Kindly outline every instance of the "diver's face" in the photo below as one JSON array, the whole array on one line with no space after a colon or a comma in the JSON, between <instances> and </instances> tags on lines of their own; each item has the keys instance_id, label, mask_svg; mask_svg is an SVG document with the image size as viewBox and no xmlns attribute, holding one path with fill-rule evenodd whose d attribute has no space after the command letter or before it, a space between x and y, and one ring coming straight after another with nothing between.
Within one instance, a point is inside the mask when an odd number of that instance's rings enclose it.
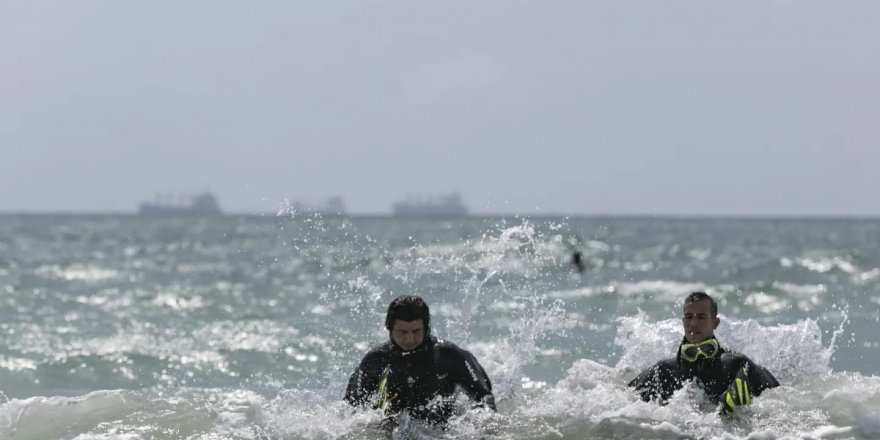
<instances>
[{"instance_id":1,"label":"diver's face","mask_svg":"<svg viewBox=\"0 0 880 440\"><path fill-rule=\"evenodd\" d=\"M391 331L391 336L394 342L404 351L411 351L418 347L424 341L424 324L422 319L418 319L413 321L409 321L395 320L394 324Z\"/></svg>"},{"instance_id":2,"label":"diver's face","mask_svg":"<svg viewBox=\"0 0 880 440\"><path fill-rule=\"evenodd\" d=\"M691 303L684 304L682 323L685 336L688 342L693 343L700 342L709 338L714 337L714 331L720 322L720 318L711 316L711 304L708 298Z\"/></svg>"}]
</instances>

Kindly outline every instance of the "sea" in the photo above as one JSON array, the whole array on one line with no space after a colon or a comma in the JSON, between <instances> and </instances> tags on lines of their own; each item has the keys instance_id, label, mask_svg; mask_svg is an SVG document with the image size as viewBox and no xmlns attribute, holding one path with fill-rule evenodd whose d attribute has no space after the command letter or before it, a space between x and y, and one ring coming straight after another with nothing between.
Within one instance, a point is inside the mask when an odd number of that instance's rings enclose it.
<instances>
[{"instance_id":1,"label":"sea","mask_svg":"<svg viewBox=\"0 0 880 440\"><path fill-rule=\"evenodd\" d=\"M0 439L627 439L880 439L880 219L575 217L504 216L455 218L330 217L292 212L245 216L152 218L132 215L0 215ZM349 377L368 348L388 340L383 317L390 301L403 293L423 296L431 308L433 334L471 351L488 372L498 404L497 412L468 408L466 397L446 427L433 427L405 418L392 433L379 429L380 414L371 409L354 410L341 400ZM769 369L781 383L730 417L721 417L696 384L688 384L665 405L642 401L626 384L643 369L673 354L682 335L681 308L685 295L702 289L718 299L721 322L716 333L721 343ZM574 253L582 255L582 271L572 264Z\"/></svg>"}]
</instances>

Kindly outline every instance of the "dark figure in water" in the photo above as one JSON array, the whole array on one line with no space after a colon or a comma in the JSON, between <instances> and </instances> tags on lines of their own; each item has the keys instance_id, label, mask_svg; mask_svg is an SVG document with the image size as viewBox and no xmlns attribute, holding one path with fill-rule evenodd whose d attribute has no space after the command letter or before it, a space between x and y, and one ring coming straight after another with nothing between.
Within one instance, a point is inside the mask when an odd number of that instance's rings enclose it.
<instances>
[{"instance_id":1,"label":"dark figure in water","mask_svg":"<svg viewBox=\"0 0 880 440\"><path fill-rule=\"evenodd\" d=\"M475 407L486 407L495 410L495 404L490 381L483 369L471 353L450 342L434 337L430 334L430 315L428 305L418 296L402 296L395 299L388 308L385 324L390 334L389 340L368 352L350 378L345 396L346 401L357 407L370 406L381 409L387 417L383 425L393 427L397 415L405 411L414 418L441 425L452 415L455 391L458 387L469 396Z\"/></svg>"},{"instance_id":2,"label":"dark figure in water","mask_svg":"<svg viewBox=\"0 0 880 440\"><path fill-rule=\"evenodd\" d=\"M572 255L571 264L572 269L579 273L583 273L585 271L586 267L584 262L582 252L575 250Z\"/></svg>"},{"instance_id":3,"label":"dark figure in water","mask_svg":"<svg viewBox=\"0 0 880 440\"><path fill-rule=\"evenodd\" d=\"M719 403L721 414L732 414L738 406L750 404L753 396L758 396L765 390L780 385L769 371L753 362L747 356L723 349L713 334L721 320L717 317L717 305L713 298L702 292L693 292L685 299L682 320L685 334L676 356L659 362L642 373L630 383L645 401L656 399L663 404L688 381L695 380L700 384L709 398Z\"/></svg>"}]
</instances>

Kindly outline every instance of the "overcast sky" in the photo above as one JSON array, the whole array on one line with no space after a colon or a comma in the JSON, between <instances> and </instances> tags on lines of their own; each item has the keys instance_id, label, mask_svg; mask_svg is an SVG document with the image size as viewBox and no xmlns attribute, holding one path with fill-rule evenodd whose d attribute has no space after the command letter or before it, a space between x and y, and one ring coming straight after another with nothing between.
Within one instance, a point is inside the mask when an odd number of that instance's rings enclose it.
<instances>
[{"instance_id":1,"label":"overcast sky","mask_svg":"<svg viewBox=\"0 0 880 440\"><path fill-rule=\"evenodd\" d=\"M0 13L0 211L133 211L139 202L160 193L214 191L228 211L274 211L283 198L316 200L338 193L351 212L389 213L391 202L407 196L459 191L473 212L684 215L880 215L880 1L739 1L683 2L510 1L181 1L3 0Z\"/></svg>"}]
</instances>

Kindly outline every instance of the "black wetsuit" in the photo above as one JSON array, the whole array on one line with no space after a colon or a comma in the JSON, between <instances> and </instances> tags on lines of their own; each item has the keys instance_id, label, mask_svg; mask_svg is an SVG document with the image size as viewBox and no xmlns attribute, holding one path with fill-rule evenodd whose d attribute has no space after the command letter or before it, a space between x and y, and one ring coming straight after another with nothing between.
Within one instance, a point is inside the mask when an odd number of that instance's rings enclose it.
<instances>
[{"instance_id":1,"label":"black wetsuit","mask_svg":"<svg viewBox=\"0 0 880 440\"><path fill-rule=\"evenodd\" d=\"M422 345L410 352L404 352L391 340L372 349L363 359L349 381L344 400L356 406L375 405L381 381L387 377L386 387L388 399L386 414L392 417L405 410L413 417L435 423L444 423L452 414L455 389L459 385L477 405L496 409L490 381L483 369L471 353L447 341L429 336Z\"/></svg>"},{"instance_id":2,"label":"black wetsuit","mask_svg":"<svg viewBox=\"0 0 880 440\"><path fill-rule=\"evenodd\" d=\"M763 390L779 386L778 382L768 370L756 364L744 355L719 347L719 351L712 359L699 359L695 362L689 362L681 358L680 353L675 357L663 360L645 370L629 383L629 387L634 387L644 401L656 399L664 403L689 380L697 380L710 400L717 402L733 381L740 370L746 368L749 389L754 396L759 396Z\"/></svg>"}]
</instances>

